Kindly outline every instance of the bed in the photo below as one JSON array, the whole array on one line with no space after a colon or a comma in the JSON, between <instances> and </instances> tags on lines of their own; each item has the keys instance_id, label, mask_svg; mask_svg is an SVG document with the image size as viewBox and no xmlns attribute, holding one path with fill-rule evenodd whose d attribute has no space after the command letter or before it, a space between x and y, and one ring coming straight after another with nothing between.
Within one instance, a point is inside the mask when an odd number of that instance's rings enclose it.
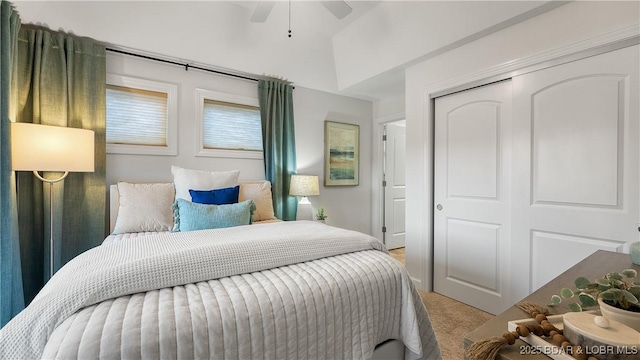
<instances>
[{"instance_id":1,"label":"bed","mask_svg":"<svg viewBox=\"0 0 640 360\"><path fill-rule=\"evenodd\" d=\"M0 358L23 358L232 359L440 359L441 355L424 306L403 266L388 255L382 243L371 236L310 221L267 221L254 224L183 232L147 231L109 235L103 244L76 257L57 272L28 307L1 330ZM111 188L112 209L116 200L121 197Z\"/></svg>"}]
</instances>

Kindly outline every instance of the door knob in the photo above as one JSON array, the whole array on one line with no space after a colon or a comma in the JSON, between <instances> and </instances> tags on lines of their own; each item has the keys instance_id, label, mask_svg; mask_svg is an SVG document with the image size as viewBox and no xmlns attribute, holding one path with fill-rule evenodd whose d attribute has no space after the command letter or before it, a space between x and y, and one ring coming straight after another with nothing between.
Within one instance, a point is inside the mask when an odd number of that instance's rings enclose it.
<instances>
[{"instance_id":1,"label":"door knob","mask_svg":"<svg viewBox=\"0 0 640 360\"><path fill-rule=\"evenodd\" d=\"M441 204L437 204L436 209L440 211L441 209L442 211L443 207Z\"/></svg>"}]
</instances>

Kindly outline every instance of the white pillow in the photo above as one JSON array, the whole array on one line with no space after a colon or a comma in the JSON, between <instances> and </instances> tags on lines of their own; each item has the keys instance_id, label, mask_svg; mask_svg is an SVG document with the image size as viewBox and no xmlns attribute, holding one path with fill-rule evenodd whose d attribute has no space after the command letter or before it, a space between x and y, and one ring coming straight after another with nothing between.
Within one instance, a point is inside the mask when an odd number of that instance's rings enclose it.
<instances>
[{"instance_id":1,"label":"white pillow","mask_svg":"<svg viewBox=\"0 0 640 360\"><path fill-rule=\"evenodd\" d=\"M256 205L256 210L253 214L253 221L277 220L274 213L272 200L271 183L265 180L263 181L241 182L239 190L239 202L251 199Z\"/></svg>"},{"instance_id":2,"label":"white pillow","mask_svg":"<svg viewBox=\"0 0 640 360\"><path fill-rule=\"evenodd\" d=\"M231 187L238 185L239 170L227 171L203 171L186 169L172 165L171 171L173 175L176 194L176 198L181 198L192 202L189 190L210 190Z\"/></svg>"},{"instance_id":3,"label":"white pillow","mask_svg":"<svg viewBox=\"0 0 640 360\"><path fill-rule=\"evenodd\" d=\"M174 218L172 208L171 208L175 198L174 184L170 183L135 184L123 182L118 182L119 204L118 213L114 227L113 234L144 232L159 231L170 231L173 227Z\"/></svg>"}]
</instances>

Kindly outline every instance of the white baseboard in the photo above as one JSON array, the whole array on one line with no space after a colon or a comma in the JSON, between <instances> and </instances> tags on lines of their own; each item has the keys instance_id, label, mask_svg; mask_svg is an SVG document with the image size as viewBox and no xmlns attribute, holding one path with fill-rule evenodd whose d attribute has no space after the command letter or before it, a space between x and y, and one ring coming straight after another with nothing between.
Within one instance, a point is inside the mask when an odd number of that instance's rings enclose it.
<instances>
[{"instance_id":1,"label":"white baseboard","mask_svg":"<svg viewBox=\"0 0 640 360\"><path fill-rule=\"evenodd\" d=\"M417 289L423 290L422 288L422 284L421 280L418 279L413 277L410 277L410 278Z\"/></svg>"}]
</instances>

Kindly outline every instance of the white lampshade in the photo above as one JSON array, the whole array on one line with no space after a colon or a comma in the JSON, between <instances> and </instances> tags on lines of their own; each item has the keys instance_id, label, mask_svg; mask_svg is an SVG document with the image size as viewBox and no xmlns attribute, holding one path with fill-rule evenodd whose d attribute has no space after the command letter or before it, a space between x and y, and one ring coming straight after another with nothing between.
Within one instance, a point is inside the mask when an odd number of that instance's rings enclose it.
<instances>
[{"instance_id":1,"label":"white lampshade","mask_svg":"<svg viewBox=\"0 0 640 360\"><path fill-rule=\"evenodd\" d=\"M291 175L290 191L289 195L302 196L312 196L319 195L319 185L318 176L308 175Z\"/></svg>"},{"instance_id":2,"label":"white lampshade","mask_svg":"<svg viewBox=\"0 0 640 360\"><path fill-rule=\"evenodd\" d=\"M94 172L94 132L90 130L26 123L11 123L12 169L18 171Z\"/></svg>"}]
</instances>

